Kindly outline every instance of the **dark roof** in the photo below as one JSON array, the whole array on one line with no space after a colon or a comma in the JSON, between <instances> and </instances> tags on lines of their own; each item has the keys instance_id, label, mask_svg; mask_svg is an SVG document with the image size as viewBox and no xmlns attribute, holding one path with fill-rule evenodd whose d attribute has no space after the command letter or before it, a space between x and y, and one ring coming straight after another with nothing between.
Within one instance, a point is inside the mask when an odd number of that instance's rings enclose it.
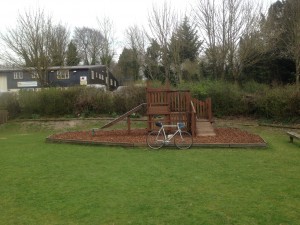
<instances>
[{"instance_id":1,"label":"dark roof","mask_svg":"<svg viewBox=\"0 0 300 225\"><path fill-rule=\"evenodd\" d=\"M93 69L100 68L105 68L105 65L84 65L80 66L58 66L48 67L48 70L53 70L66 69L70 70L87 69L91 69L95 68ZM0 68L0 72L6 72L19 71L23 71L27 69L18 68ZM30 68L26 68L28 69Z\"/></svg>"},{"instance_id":2,"label":"dark roof","mask_svg":"<svg viewBox=\"0 0 300 225\"><path fill-rule=\"evenodd\" d=\"M83 65L81 66L58 66L48 67L49 71L51 68L51 70L66 69L72 70L75 69L86 69L101 68L105 68L105 65Z\"/></svg>"}]
</instances>

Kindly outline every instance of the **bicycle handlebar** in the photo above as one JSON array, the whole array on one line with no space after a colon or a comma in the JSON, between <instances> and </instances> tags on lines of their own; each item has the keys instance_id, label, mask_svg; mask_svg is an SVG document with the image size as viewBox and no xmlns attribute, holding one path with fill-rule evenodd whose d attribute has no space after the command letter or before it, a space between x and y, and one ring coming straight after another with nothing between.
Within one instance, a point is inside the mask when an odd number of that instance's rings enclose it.
<instances>
[{"instance_id":1,"label":"bicycle handlebar","mask_svg":"<svg viewBox=\"0 0 300 225\"><path fill-rule=\"evenodd\" d=\"M177 126L178 128L183 129L185 126L185 124L181 122L177 123L177 125L165 125L164 126L162 122L157 122L154 124L158 127L164 127L162 126L169 127L176 127Z\"/></svg>"}]
</instances>

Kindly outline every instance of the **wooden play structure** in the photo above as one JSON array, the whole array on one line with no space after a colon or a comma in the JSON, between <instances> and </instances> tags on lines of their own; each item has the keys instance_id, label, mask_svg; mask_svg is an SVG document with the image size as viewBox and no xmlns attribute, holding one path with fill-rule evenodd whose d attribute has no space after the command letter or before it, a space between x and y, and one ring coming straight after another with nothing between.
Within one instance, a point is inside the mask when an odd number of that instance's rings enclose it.
<instances>
[{"instance_id":1,"label":"wooden play structure","mask_svg":"<svg viewBox=\"0 0 300 225\"><path fill-rule=\"evenodd\" d=\"M175 124L179 122L185 123L187 131L188 131L194 136L213 136L215 135L212 123L212 114L211 99L209 98L204 101L199 101L198 99L192 98L189 90L171 90L168 83L164 86L159 88L151 87L151 85L148 81L146 91L146 102L136 107L100 128L101 129L111 126L127 117L128 130L130 133L130 115L139 110L146 105L147 125L148 132L149 131L156 129L155 122L160 121L166 124Z\"/></svg>"},{"instance_id":2,"label":"wooden play structure","mask_svg":"<svg viewBox=\"0 0 300 225\"><path fill-rule=\"evenodd\" d=\"M198 99L192 98L189 90L171 90L168 84L161 88L153 88L148 82L147 89L147 127L148 131L155 129L155 122L160 121L166 124L175 124L179 122L182 122L186 124L187 131L188 131L194 136L198 135L201 136L211 136L215 135L214 130L212 126L212 114L211 99L209 98L204 101L199 101Z\"/></svg>"}]
</instances>

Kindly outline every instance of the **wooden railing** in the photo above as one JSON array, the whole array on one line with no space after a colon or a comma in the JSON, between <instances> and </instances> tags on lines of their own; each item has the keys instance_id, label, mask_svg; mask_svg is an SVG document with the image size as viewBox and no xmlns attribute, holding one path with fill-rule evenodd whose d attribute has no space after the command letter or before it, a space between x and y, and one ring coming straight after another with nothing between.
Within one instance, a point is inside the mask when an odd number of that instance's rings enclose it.
<instances>
[{"instance_id":1,"label":"wooden railing","mask_svg":"<svg viewBox=\"0 0 300 225\"><path fill-rule=\"evenodd\" d=\"M147 88L147 104L148 126L148 130L151 130L156 127L154 126L155 122L155 116L160 115L164 116L163 122L169 124L174 124L178 122L182 122L186 124L190 131L190 100L191 99L189 91L175 91L168 89L159 89Z\"/></svg>"},{"instance_id":2,"label":"wooden railing","mask_svg":"<svg viewBox=\"0 0 300 225\"><path fill-rule=\"evenodd\" d=\"M148 126L148 130L152 130L156 121L155 116L159 115L163 115L165 123L173 124L180 121L186 124L188 130L195 136L196 134L196 119L206 119L212 122L212 114L211 99L209 98L204 101L200 101L194 98L191 98L190 90L182 90L176 91L170 90L168 85L164 88L151 88L149 84L147 87L147 104Z\"/></svg>"},{"instance_id":3,"label":"wooden railing","mask_svg":"<svg viewBox=\"0 0 300 225\"><path fill-rule=\"evenodd\" d=\"M163 89L148 89L147 92L147 101L148 107L156 106L161 105L168 105L170 111L173 112L187 112L189 111L190 93L189 91L175 91Z\"/></svg>"},{"instance_id":4,"label":"wooden railing","mask_svg":"<svg viewBox=\"0 0 300 225\"><path fill-rule=\"evenodd\" d=\"M5 123L7 122L8 118L8 111L6 110L0 110L0 124Z\"/></svg>"},{"instance_id":5,"label":"wooden railing","mask_svg":"<svg viewBox=\"0 0 300 225\"><path fill-rule=\"evenodd\" d=\"M191 130L192 136L194 136L195 138L196 134L196 119L197 113L195 108L194 105L193 101L190 101L191 107Z\"/></svg>"},{"instance_id":6,"label":"wooden railing","mask_svg":"<svg viewBox=\"0 0 300 225\"><path fill-rule=\"evenodd\" d=\"M200 101L197 99L193 98L192 101L193 104L196 112L196 117L199 119L208 119L211 123L212 121L212 109L211 98L208 98L204 101Z\"/></svg>"}]
</instances>

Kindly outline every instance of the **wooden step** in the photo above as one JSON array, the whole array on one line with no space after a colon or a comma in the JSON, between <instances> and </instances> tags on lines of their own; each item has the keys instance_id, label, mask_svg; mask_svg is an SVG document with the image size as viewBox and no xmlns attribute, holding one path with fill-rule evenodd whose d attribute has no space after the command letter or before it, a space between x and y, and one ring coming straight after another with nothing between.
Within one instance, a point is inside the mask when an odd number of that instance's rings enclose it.
<instances>
[{"instance_id":1,"label":"wooden step","mask_svg":"<svg viewBox=\"0 0 300 225\"><path fill-rule=\"evenodd\" d=\"M215 136L216 134L212 125L208 120L206 120L200 119L202 120L197 120L196 123L196 132L197 136Z\"/></svg>"}]
</instances>

